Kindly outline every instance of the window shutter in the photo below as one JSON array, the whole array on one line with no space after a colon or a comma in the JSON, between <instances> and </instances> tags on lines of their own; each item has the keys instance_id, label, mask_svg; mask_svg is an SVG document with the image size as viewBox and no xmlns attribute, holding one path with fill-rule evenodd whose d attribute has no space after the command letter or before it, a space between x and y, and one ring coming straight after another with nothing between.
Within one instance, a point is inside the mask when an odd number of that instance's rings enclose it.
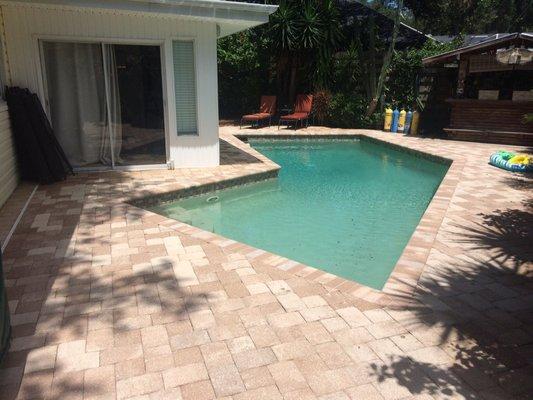
<instances>
[{"instance_id":1,"label":"window shutter","mask_svg":"<svg viewBox=\"0 0 533 400\"><path fill-rule=\"evenodd\" d=\"M178 135L198 135L197 118L197 104L196 81L194 51L194 43L191 41L173 41L173 54L176 108L177 130Z\"/></svg>"}]
</instances>

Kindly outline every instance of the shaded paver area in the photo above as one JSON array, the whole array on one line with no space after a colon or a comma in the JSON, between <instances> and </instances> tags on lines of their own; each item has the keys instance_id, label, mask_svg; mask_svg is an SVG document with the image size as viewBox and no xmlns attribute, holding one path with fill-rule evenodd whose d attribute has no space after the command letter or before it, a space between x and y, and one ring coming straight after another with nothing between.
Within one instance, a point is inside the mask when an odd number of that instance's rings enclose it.
<instances>
[{"instance_id":1,"label":"shaded paver area","mask_svg":"<svg viewBox=\"0 0 533 400\"><path fill-rule=\"evenodd\" d=\"M10 201L5 203L5 204L0 210L0 245L4 245L17 219L30 197L36 186L35 184L21 182L10 197Z\"/></svg>"},{"instance_id":2,"label":"shaded paver area","mask_svg":"<svg viewBox=\"0 0 533 400\"><path fill-rule=\"evenodd\" d=\"M154 214L127 203L133 198L162 194L186 188L275 171L278 167L230 134L267 134L275 131L222 129L222 165L218 168L77 175L60 184L39 188L4 254L9 301L12 311L13 339L8 357L0 371L1 398L40 399L413 399L528 399L532 393L533 327L531 180L486 165L489 154L501 146L395 136L373 131L307 130L306 134L360 134L455 160L383 291L377 292L297 263Z\"/></svg>"}]
</instances>

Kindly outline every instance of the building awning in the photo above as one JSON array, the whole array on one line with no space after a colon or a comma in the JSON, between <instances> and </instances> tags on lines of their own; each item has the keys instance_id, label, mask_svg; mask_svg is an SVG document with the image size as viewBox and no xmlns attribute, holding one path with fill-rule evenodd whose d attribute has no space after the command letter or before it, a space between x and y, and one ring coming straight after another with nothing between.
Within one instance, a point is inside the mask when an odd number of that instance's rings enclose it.
<instances>
[{"instance_id":1,"label":"building awning","mask_svg":"<svg viewBox=\"0 0 533 400\"><path fill-rule=\"evenodd\" d=\"M96 9L137 13L173 16L189 19L214 22L220 26L220 36L225 36L255 26L268 22L270 14L276 11L278 6L244 2L217 0L0 0L0 4L17 4L36 5L60 8Z\"/></svg>"},{"instance_id":2,"label":"building awning","mask_svg":"<svg viewBox=\"0 0 533 400\"><path fill-rule=\"evenodd\" d=\"M476 54L485 53L494 50L511 46L522 46L529 47L533 46L533 34L529 33L512 33L502 36L499 35L485 41L440 54L435 56L424 58L422 62L424 66L428 66L436 64L445 63L456 60L460 56L468 54Z\"/></svg>"}]
</instances>

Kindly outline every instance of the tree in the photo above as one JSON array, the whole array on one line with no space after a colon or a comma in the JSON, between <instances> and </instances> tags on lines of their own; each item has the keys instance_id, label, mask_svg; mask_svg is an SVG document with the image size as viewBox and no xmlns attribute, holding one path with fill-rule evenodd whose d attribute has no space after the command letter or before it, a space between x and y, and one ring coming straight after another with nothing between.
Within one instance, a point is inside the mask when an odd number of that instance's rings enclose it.
<instances>
[{"instance_id":1,"label":"tree","mask_svg":"<svg viewBox=\"0 0 533 400\"><path fill-rule=\"evenodd\" d=\"M531 30L533 26L533 0L405 0L406 7L413 13L415 26L425 32L435 34L456 35L460 33L522 32Z\"/></svg>"},{"instance_id":2,"label":"tree","mask_svg":"<svg viewBox=\"0 0 533 400\"><path fill-rule=\"evenodd\" d=\"M533 28L533 0L499 0L496 9L496 17L487 28L488 31L499 32L530 32Z\"/></svg>"},{"instance_id":3,"label":"tree","mask_svg":"<svg viewBox=\"0 0 533 400\"><path fill-rule=\"evenodd\" d=\"M269 70L269 49L270 45L264 27L257 28L238 33L219 40L218 47L219 105L221 114L225 117L232 117L240 115L256 108L258 100L261 95L269 92L270 77ZM246 95L242 95L245 90Z\"/></svg>"},{"instance_id":4,"label":"tree","mask_svg":"<svg viewBox=\"0 0 533 400\"><path fill-rule=\"evenodd\" d=\"M394 18L394 24L392 33L391 40L389 47L384 57L378 81L374 91L366 112L366 116L369 117L374 113L377 107L379 99L382 93L384 84L388 74L390 65L394 51L396 42L397 40L400 22L400 16L403 5L403 0L397 0L396 11Z\"/></svg>"},{"instance_id":5,"label":"tree","mask_svg":"<svg viewBox=\"0 0 533 400\"><path fill-rule=\"evenodd\" d=\"M301 71L306 70L307 74L317 86L323 86L328 79L331 69L332 56L341 38L341 33L339 15L333 0L314 1L310 0L284 0L279 3L279 8L271 17L269 30L272 47L279 93L284 93L290 104L294 101Z\"/></svg>"},{"instance_id":6,"label":"tree","mask_svg":"<svg viewBox=\"0 0 533 400\"><path fill-rule=\"evenodd\" d=\"M369 7L390 18L393 19L395 15L397 2L393 0L367 0L365 4ZM400 20L401 22L411 26L414 24L414 18L413 14L409 8L404 5L400 12Z\"/></svg>"},{"instance_id":7,"label":"tree","mask_svg":"<svg viewBox=\"0 0 533 400\"><path fill-rule=\"evenodd\" d=\"M388 104L393 104L399 107L415 108L422 109L422 105L418 93L418 77L423 69L422 59L453 50L460 46L463 42L463 38L459 36L452 41L447 43L441 43L433 40L429 40L420 48L409 48L394 52L393 58L390 67L389 74L385 90L386 100Z\"/></svg>"}]
</instances>

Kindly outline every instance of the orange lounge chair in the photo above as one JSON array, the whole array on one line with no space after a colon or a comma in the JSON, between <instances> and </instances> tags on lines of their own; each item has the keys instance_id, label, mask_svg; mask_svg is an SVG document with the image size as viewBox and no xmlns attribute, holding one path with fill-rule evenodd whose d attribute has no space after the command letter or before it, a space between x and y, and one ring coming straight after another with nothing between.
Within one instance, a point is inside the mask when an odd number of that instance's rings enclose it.
<instances>
[{"instance_id":1,"label":"orange lounge chair","mask_svg":"<svg viewBox=\"0 0 533 400\"><path fill-rule=\"evenodd\" d=\"M279 129L281 124L286 123L288 127L291 123L294 124L294 128L296 129L299 122L302 127L305 120L306 128L309 124L309 119L312 109L313 95L298 95L296 101L293 113L280 117L278 128Z\"/></svg>"},{"instance_id":2,"label":"orange lounge chair","mask_svg":"<svg viewBox=\"0 0 533 400\"><path fill-rule=\"evenodd\" d=\"M255 124L259 127L260 122L268 119L269 125L270 127L272 117L275 113L277 100L276 96L261 96L260 107L258 113L248 115L244 115L241 119L240 128L246 122L251 123L252 127Z\"/></svg>"}]
</instances>

